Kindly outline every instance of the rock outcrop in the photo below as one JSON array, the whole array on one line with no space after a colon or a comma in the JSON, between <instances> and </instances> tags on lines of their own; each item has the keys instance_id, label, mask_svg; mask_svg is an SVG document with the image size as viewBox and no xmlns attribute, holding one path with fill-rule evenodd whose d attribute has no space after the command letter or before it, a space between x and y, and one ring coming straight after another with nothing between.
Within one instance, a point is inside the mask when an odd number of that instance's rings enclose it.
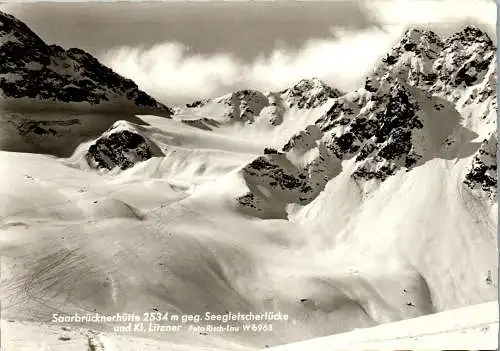
<instances>
[{"instance_id":1,"label":"rock outcrop","mask_svg":"<svg viewBox=\"0 0 500 351\"><path fill-rule=\"evenodd\" d=\"M57 45L48 45L24 24L13 16L0 11L0 94L3 98L4 103L13 101L20 102L25 99L32 101L59 103L68 107L72 104L78 103L91 106L110 106L114 103L113 108L118 108L125 103L125 108L134 107L155 110L167 117L173 113L172 109L160 103L144 92L140 90L134 82L119 75L109 68L103 65L94 57L81 49L73 48L66 50Z\"/></svg>"},{"instance_id":2,"label":"rock outcrop","mask_svg":"<svg viewBox=\"0 0 500 351\"><path fill-rule=\"evenodd\" d=\"M163 154L157 145L155 144L139 131L137 126L124 121L118 121L107 131L90 145L85 157L89 165L93 168L106 171L117 168L124 170L132 167L139 162L144 161L156 156L163 156Z\"/></svg>"}]
</instances>

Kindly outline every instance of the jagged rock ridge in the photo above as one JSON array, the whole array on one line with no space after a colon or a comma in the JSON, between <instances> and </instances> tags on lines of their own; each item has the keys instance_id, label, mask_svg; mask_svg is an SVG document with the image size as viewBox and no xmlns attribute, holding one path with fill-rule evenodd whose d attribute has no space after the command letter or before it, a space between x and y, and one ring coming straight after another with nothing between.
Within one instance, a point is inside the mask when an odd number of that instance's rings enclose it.
<instances>
[{"instance_id":1,"label":"jagged rock ridge","mask_svg":"<svg viewBox=\"0 0 500 351\"><path fill-rule=\"evenodd\" d=\"M317 149L316 157L304 165L297 165L295 175L306 174L312 164L320 175L313 180L309 177L304 178L300 186L292 187L296 194L290 202L305 204L311 201L322 189L333 174L325 164L354 158L355 164L351 177L360 183L371 180L383 181L400 169L408 171L433 157L439 157L452 142L453 127L436 137L436 124L447 120L456 127L462 117L466 118L465 125L476 126L477 132L496 130L496 95L495 48L488 36L475 27L470 26L444 40L431 31L413 29L408 31L367 78L364 88L335 98L330 109L316 122L317 130L309 127L299 132L284 145L280 157L293 159L297 149ZM464 186L482 191L491 199L496 198L496 138L490 137L482 143L464 177ZM267 198L249 184L250 193L238 199L243 208L263 208ZM265 173L272 173L274 178L282 172L274 166L259 170L261 178ZM251 163L243 169L243 175L256 171ZM263 156L267 163L272 162L274 155ZM271 181L264 184L272 188Z\"/></svg>"},{"instance_id":2,"label":"jagged rock ridge","mask_svg":"<svg viewBox=\"0 0 500 351\"><path fill-rule=\"evenodd\" d=\"M231 120L236 121L253 122L255 117L258 116L263 108L269 105L268 98L261 92L253 90L241 90L220 98L216 99L217 102L225 105L229 108L226 116Z\"/></svg>"}]
</instances>

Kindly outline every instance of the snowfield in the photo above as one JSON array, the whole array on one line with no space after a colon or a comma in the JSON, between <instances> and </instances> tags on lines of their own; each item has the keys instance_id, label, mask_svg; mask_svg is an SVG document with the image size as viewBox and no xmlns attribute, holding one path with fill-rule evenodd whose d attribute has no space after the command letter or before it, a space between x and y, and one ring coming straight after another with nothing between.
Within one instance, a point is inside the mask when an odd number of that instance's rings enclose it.
<instances>
[{"instance_id":1,"label":"snowfield","mask_svg":"<svg viewBox=\"0 0 500 351\"><path fill-rule=\"evenodd\" d=\"M0 162L10 165L2 171L2 317L50 322L51 314L96 311L101 313L159 311L186 313L237 311L281 311L290 314L290 322L274 323L275 333L236 333L223 335L224 341L260 348L391 322L496 299L496 206L488 207L460 186L462 171L470 160L433 160L410 172L400 172L374 190L363 192L348 175L351 166L347 160L343 172L328 183L323 191L310 204L289 206L289 220L272 219L264 220L244 215L235 200L247 187L238 169L258 154L254 147L239 150L228 137L211 146L209 133L171 120L161 120L162 124L179 124L167 133L154 135L162 130L150 116L145 132L162 148L174 148L162 157L155 157L122 172L97 173L82 163L78 153L65 160L45 155L8 152L0 153ZM179 343L191 343L192 334L174 333ZM162 340L166 336L155 333L145 336ZM103 331L111 331L111 326L102 325Z\"/></svg>"},{"instance_id":2,"label":"snowfield","mask_svg":"<svg viewBox=\"0 0 500 351\"><path fill-rule=\"evenodd\" d=\"M272 349L278 351L307 350L396 350L407 349L411 350L424 349L454 350L463 349L471 350L476 349L493 350L498 348L498 301L471 306L449 311L365 329L359 329L346 333L278 347Z\"/></svg>"},{"instance_id":3,"label":"snowfield","mask_svg":"<svg viewBox=\"0 0 500 351\"><path fill-rule=\"evenodd\" d=\"M246 90L172 109L151 100L132 83L101 68L97 69L122 83L121 90L108 87L113 94L130 96L160 113L116 112L58 110L56 103L45 110L4 109L0 115L0 274L0 298L2 302L2 350L246 350L278 347L283 350L330 349L495 348L498 328L498 289L496 139L495 47L476 27L469 27L444 41L427 31L409 30L359 90L345 94L314 78L301 80L285 91L264 93ZM266 323L266 331L256 332L235 321L231 332L201 332L199 328L211 328L214 320L184 321L179 331L118 333L115 322L61 325L52 321L53 315L168 313L181 315L282 313L288 318ZM56 49L87 65L85 72L95 78L92 93L102 99L93 61L85 52ZM51 52L38 37L36 41L45 55L40 64L49 64ZM16 20L0 13L1 22L21 26ZM9 82L0 81L0 88L15 95L26 92L7 90ZM23 27L21 39L31 36L30 31ZM46 101L41 93L35 98L42 106Z\"/></svg>"}]
</instances>

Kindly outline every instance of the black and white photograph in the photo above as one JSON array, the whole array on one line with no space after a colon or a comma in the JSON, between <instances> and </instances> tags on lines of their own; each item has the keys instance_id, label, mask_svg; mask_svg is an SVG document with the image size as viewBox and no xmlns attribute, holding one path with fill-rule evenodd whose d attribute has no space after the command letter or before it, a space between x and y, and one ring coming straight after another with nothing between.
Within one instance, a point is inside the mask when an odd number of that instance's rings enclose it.
<instances>
[{"instance_id":1,"label":"black and white photograph","mask_svg":"<svg viewBox=\"0 0 500 351\"><path fill-rule=\"evenodd\" d=\"M490 0L221 0L87 1L0 1L0 342L2 351L164 351L453 350L493 350L498 348L499 318L498 292L497 115L497 2Z\"/></svg>"}]
</instances>

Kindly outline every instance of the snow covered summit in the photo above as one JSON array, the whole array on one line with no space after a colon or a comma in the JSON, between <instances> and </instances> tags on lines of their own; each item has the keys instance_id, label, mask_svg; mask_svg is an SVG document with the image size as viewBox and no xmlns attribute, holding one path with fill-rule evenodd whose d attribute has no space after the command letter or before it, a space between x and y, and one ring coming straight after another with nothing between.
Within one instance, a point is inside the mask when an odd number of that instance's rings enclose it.
<instances>
[{"instance_id":1,"label":"snow covered summit","mask_svg":"<svg viewBox=\"0 0 500 351\"><path fill-rule=\"evenodd\" d=\"M365 89L373 92L383 81L399 78L411 84L430 91L435 94L448 95L456 102L473 87L481 83L485 78L492 71L496 61L496 48L488 35L475 26L467 26L462 30L443 40L430 30L411 29L405 32L404 36L390 51L367 79Z\"/></svg>"},{"instance_id":2,"label":"snow covered summit","mask_svg":"<svg viewBox=\"0 0 500 351\"><path fill-rule=\"evenodd\" d=\"M462 185L475 192L476 196L496 197L496 147L496 101L495 48L490 38L476 27L470 26L444 40L429 30L409 29L367 78L363 88L343 95L332 89L328 89L317 80L305 80L284 92L288 99L292 96L310 96L308 100L298 99L298 107L313 107L326 96L332 99L329 109L311 125L296 133L282 148L283 153L262 155L244 168L243 173L249 187L249 193L239 199L244 208L256 209L258 217L269 208L276 208L276 196L263 195L278 191L276 178L282 178L284 174L294 179L293 186L287 188L296 195L282 199L279 213L283 214L286 203L307 204L317 196L329 180L339 172L332 171L345 161L350 161L350 177L361 186L368 181L383 182L400 171L408 172L434 159L451 159L459 156L470 158L469 165L462 170Z\"/></svg>"},{"instance_id":3,"label":"snow covered summit","mask_svg":"<svg viewBox=\"0 0 500 351\"><path fill-rule=\"evenodd\" d=\"M325 103L328 99L335 98L341 95L340 91L327 85L326 83L315 77L310 79L302 79L292 87L283 91L282 94L286 103L290 107L296 107L301 109L306 108L312 108L317 107Z\"/></svg>"},{"instance_id":4,"label":"snow covered summit","mask_svg":"<svg viewBox=\"0 0 500 351\"><path fill-rule=\"evenodd\" d=\"M193 120L182 120L186 123L206 129L211 129L214 125L213 120L225 123L235 123L240 122L251 124L266 122L273 127L281 124L286 113L292 110L304 112L320 108L341 95L340 91L329 86L318 78L301 79L291 87L278 92L269 92L265 93L254 90L240 90L217 98L201 100L189 104L179 110L179 115L189 115L198 114L201 118L196 120L196 124Z\"/></svg>"}]
</instances>

